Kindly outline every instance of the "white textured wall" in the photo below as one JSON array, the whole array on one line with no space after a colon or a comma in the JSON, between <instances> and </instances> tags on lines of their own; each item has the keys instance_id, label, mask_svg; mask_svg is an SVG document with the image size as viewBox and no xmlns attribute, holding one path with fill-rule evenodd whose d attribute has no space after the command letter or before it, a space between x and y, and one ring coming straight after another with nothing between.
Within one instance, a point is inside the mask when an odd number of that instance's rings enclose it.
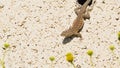
<instances>
[{"instance_id":1,"label":"white textured wall","mask_svg":"<svg viewBox=\"0 0 120 68\"><path fill-rule=\"evenodd\" d=\"M6 42L10 43L11 45L11 49L8 53L5 59L5 62L6 68L50 68L50 65L49 56L55 56L58 61L55 66L55 68L72 68L72 66L65 60L65 56L64 56L67 52L71 52L74 54L75 58L75 64L79 64L83 68L91 68L89 64L89 56L85 53L88 49L92 49L94 51L93 60L93 61L96 66L95 68L110 68L110 64L113 68L120 68L120 66L117 61L112 60L112 54L111 54L109 49L108 48L111 44L115 45L116 49L115 51L116 55L120 57L120 46L118 45L117 36L117 32L120 31L120 1L118 0L104 0L105 2L106 3L102 3L103 0L97 0L95 5L93 9L90 13L91 17L90 20L86 20L82 31L81 32L83 39L81 42L79 38L75 38L70 42L64 45L62 42L64 38L60 36L61 32L64 30L69 28L73 22L76 16L74 12L75 4L76 6L76 1L74 0L0 0L0 55L2 55L2 45ZM58 58L63 57L60 59Z\"/></svg>"}]
</instances>

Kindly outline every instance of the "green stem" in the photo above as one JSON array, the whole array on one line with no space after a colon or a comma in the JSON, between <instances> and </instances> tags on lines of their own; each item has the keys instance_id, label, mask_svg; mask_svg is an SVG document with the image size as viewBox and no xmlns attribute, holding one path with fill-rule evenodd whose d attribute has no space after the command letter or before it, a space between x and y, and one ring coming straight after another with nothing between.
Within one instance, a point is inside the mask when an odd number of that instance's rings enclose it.
<instances>
[{"instance_id":1,"label":"green stem","mask_svg":"<svg viewBox=\"0 0 120 68\"><path fill-rule=\"evenodd\" d=\"M2 67L2 60L0 58L0 64Z\"/></svg>"},{"instance_id":2,"label":"green stem","mask_svg":"<svg viewBox=\"0 0 120 68\"><path fill-rule=\"evenodd\" d=\"M2 68L5 68L5 64L4 60L6 55L7 50L5 48L4 54L3 52L3 56L1 60L1 64Z\"/></svg>"},{"instance_id":3,"label":"green stem","mask_svg":"<svg viewBox=\"0 0 120 68\"><path fill-rule=\"evenodd\" d=\"M4 61L0 59L0 63L2 67L3 68L5 68Z\"/></svg>"},{"instance_id":4,"label":"green stem","mask_svg":"<svg viewBox=\"0 0 120 68\"><path fill-rule=\"evenodd\" d=\"M2 61L4 61L6 54L7 50L5 50L3 54Z\"/></svg>"},{"instance_id":5,"label":"green stem","mask_svg":"<svg viewBox=\"0 0 120 68\"><path fill-rule=\"evenodd\" d=\"M2 65L2 68L5 68L4 60L1 65Z\"/></svg>"},{"instance_id":6,"label":"green stem","mask_svg":"<svg viewBox=\"0 0 120 68\"><path fill-rule=\"evenodd\" d=\"M72 62L70 63L72 64L74 68L76 68L75 64Z\"/></svg>"},{"instance_id":7,"label":"green stem","mask_svg":"<svg viewBox=\"0 0 120 68\"><path fill-rule=\"evenodd\" d=\"M90 63L92 68L94 68L93 61L92 60L92 56L90 56Z\"/></svg>"},{"instance_id":8,"label":"green stem","mask_svg":"<svg viewBox=\"0 0 120 68\"><path fill-rule=\"evenodd\" d=\"M51 64L51 68L54 68L54 64L52 60Z\"/></svg>"}]
</instances>

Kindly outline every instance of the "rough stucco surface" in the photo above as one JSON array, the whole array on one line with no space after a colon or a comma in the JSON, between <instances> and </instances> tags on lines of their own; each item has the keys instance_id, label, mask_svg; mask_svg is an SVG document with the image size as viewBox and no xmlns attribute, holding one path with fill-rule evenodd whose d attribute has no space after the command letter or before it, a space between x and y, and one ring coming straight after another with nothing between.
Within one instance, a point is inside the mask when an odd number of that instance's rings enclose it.
<instances>
[{"instance_id":1,"label":"rough stucco surface","mask_svg":"<svg viewBox=\"0 0 120 68\"><path fill-rule=\"evenodd\" d=\"M2 56L2 53L3 49L2 49L4 42L9 42L7 43L11 44L11 48L9 52L8 52L6 56L5 61L6 68L50 68L51 63L49 59L47 59L51 56L55 56L57 61L56 65L55 63L55 68L72 68L71 64L68 63L65 59L65 55L68 51L73 53L75 58L74 61L76 65L79 64L83 68L91 68L90 66L89 57L86 53L87 49L91 49L94 51L93 58L93 63L95 64L95 68L120 68L120 64L118 64L118 61L114 59L114 57L109 49L109 45L115 45L116 48L115 53L117 57L120 57L120 46L118 43L117 36L117 32L120 31L120 1L118 0L96 0L96 4L95 4L93 9L90 13L91 17L89 20L87 19L83 28L81 32L82 36L83 36L83 40L80 40L80 38L75 38L68 43L67 44L63 44L62 42L64 38L60 36L61 32L64 30L70 28L68 27L72 25L72 23L76 16L74 12L74 9L76 5L76 1L74 0L0 0L0 56Z\"/></svg>"}]
</instances>

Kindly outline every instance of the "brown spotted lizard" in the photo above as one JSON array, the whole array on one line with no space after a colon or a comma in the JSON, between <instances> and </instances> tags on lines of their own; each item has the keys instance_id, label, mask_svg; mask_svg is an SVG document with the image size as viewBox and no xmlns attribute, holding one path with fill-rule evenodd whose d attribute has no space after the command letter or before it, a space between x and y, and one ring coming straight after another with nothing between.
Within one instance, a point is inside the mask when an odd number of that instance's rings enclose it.
<instances>
[{"instance_id":1,"label":"brown spotted lizard","mask_svg":"<svg viewBox=\"0 0 120 68\"><path fill-rule=\"evenodd\" d=\"M82 6L80 9L80 10L81 11L76 11L77 10L80 8L76 8L75 10L76 15L77 13L77 16L72 25L69 29L62 32L61 35L62 36L69 37L74 36L81 37L82 38L81 34L79 32L81 31L84 24L84 19L88 19L90 16L87 12L87 16L86 13L86 9L91 0L87 0Z\"/></svg>"}]
</instances>

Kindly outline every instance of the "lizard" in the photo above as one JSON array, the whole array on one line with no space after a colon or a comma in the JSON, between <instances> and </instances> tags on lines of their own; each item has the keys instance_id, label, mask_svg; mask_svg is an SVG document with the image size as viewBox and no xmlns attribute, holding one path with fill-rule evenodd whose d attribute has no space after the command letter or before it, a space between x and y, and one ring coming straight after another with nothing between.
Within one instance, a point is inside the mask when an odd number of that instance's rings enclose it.
<instances>
[{"instance_id":1,"label":"lizard","mask_svg":"<svg viewBox=\"0 0 120 68\"><path fill-rule=\"evenodd\" d=\"M70 28L66 30L61 33L61 36L69 37L74 36L81 37L82 39L82 35L79 33L82 29L84 24L84 19L87 19L91 16L87 15L89 14L85 15L86 11L86 9L91 0L88 0L81 6L80 11L76 11L76 10L80 8L76 8L75 10L75 12L77 16L75 20L73 22L72 26L68 27Z\"/></svg>"}]
</instances>

